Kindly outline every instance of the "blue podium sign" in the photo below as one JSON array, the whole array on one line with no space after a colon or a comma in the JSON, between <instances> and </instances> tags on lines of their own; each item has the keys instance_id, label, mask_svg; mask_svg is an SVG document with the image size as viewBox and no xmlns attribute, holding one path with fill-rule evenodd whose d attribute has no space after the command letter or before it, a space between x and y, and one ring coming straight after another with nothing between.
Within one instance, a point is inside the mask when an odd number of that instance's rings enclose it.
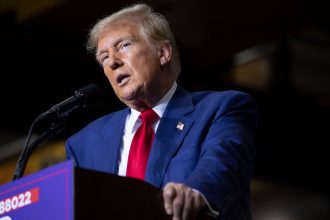
<instances>
[{"instance_id":1,"label":"blue podium sign","mask_svg":"<svg viewBox=\"0 0 330 220\"><path fill-rule=\"evenodd\" d=\"M73 185L74 185L73 180L74 167L72 161L67 161L45 169L37 173L27 176L4 185L0 187L0 220L74 220L73 205L74 203L73 198L74 194Z\"/></svg>"}]
</instances>

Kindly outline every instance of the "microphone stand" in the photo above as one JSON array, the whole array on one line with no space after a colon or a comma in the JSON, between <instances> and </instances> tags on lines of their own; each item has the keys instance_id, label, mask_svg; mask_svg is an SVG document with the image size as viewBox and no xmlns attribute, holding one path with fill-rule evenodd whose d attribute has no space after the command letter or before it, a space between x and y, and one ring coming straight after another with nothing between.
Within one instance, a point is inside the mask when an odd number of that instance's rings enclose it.
<instances>
[{"instance_id":1,"label":"microphone stand","mask_svg":"<svg viewBox=\"0 0 330 220\"><path fill-rule=\"evenodd\" d=\"M64 129L64 125L66 121L66 117L52 123L45 132L44 132L32 143L24 148L17 162L16 168L13 176L13 180L19 179L23 176L27 163L34 149L41 143L45 140L54 136L58 134Z\"/></svg>"}]
</instances>

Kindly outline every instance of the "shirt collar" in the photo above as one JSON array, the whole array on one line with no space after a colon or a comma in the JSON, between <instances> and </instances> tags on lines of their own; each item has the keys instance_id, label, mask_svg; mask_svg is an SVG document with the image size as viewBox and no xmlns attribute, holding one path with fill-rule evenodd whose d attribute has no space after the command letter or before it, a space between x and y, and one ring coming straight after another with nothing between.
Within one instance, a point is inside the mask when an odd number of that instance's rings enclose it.
<instances>
[{"instance_id":1,"label":"shirt collar","mask_svg":"<svg viewBox=\"0 0 330 220\"><path fill-rule=\"evenodd\" d=\"M175 82L174 82L171 88L158 102L153 108L153 109L161 119L163 115L168 104L170 100L174 94L174 91L175 93L177 87L177 83Z\"/></svg>"},{"instance_id":2,"label":"shirt collar","mask_svg":"<svg viewBox=\"0 0 330 220\"><path fill-rule=\"evenodd\" d=\"M175 81L172 86L169 90L158 102L152 109L156 112L160 119L162 117L169 102L175 92L177 87L177 83ZM137 123L140 113L140 112L136 110L131 108L130 110L130 114L127 118L126 125L126 131L130 132L134 132L137 128L140 125Z\"/></svg>"}]
</instances>

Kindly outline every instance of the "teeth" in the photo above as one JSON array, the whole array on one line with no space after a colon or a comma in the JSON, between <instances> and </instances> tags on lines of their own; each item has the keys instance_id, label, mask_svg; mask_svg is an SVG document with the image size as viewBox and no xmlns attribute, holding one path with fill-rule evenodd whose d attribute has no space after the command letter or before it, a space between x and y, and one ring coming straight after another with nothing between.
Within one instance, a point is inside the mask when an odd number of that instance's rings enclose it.
<instances>
[{"instance_id":1,"label":"teeth","mask_svg":"<svg viewBox=\"0 0 330 220\"><path fill-rule=\"evenodd\" d=\"M126 77L122 79L120 83L121 84L123 84L127 82L129 78L130 77Z\"/></svg>"}]
</instances>

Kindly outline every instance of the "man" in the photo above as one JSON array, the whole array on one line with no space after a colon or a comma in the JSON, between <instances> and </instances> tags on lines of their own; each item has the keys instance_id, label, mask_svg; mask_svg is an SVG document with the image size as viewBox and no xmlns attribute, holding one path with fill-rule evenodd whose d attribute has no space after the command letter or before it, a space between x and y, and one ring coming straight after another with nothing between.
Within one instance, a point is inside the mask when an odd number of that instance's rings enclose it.
<instances>
[{"instance_id":1,"label":"man","mask_svg":"<svg viewBox=\"0 0 330 220\"><path fill-rule=\"evenodd\" d=\"M175 219L193 219L198 211L207 209L221 219L251 219L250 196L250 182L252 174L252 161L254 153L253 139L256 122L256 107L254 102L247 94L235 91L189 93L175 83L181 69L180 62L173 35L165 18L161 15L153 12L149 5L139 4L126 8L99 21L90 32L89 49L95 50L96 58L101 65L116 95L128 108L105 116L95 121L67 140L67 158L74 159L76 166L142 179L163 190L164 205L167 213ZM152 115L148 123L145 115Z\"/></svg>"}]
</instances>

